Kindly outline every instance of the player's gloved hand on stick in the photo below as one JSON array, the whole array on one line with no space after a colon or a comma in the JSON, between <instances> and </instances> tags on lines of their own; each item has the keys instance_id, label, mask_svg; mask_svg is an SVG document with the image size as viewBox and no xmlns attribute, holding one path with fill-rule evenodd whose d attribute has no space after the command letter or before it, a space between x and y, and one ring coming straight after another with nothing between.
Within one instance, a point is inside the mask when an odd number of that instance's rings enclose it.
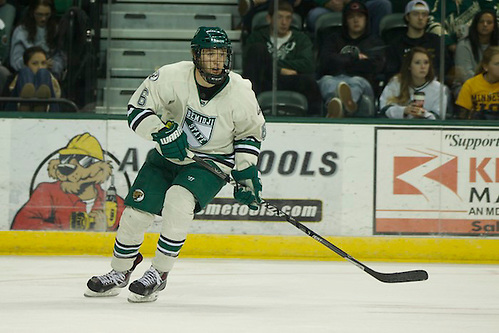
<instances>
[{"instance_id":1,"label":"player's gloved hand on stick","mask_svg":"<svg viewBox=\"0 0 499 333\"><path fill-rule=\"evenodd\" d=\"M257 210L262 200L261 198L262 186L257 167L253 165L243 170L238 171L233 169L231 173L233 178L237 184L234 188L234 198L239 202L246 205L253 210Z\"/></svg>"},{"instance_id":2,"label":"player's gloved hand on stick","mask_svg":"<svg viewBox=\"0 0 499 333\"><path fill-rule=\"evenodd\" d=\"M182 161L186 158L187 154L186 150L188 147L187 136L178 125L177 123L170 121L165 124L165 127L161 129L157 132L151 134L154 141L155 141L159 144L162 154L165 158L178 159Z\"/></svg>"}]
</instances>

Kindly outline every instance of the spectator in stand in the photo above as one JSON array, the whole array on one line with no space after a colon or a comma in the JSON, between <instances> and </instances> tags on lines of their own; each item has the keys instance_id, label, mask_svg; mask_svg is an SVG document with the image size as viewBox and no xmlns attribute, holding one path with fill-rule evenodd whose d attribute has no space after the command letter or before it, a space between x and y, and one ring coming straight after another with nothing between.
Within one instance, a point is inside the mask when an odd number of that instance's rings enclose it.
<instances>
[{"instance_id":1,"label":"spectator in stand","mask_svg":"<svg viewBox=\"0 0 499 333\"><path fill-rule=\"evenodd\" d=\"M39 46L35 46L27 49L24 54L24 65L11 83L9 88L13 97L46 99L49 98L61 98L61 92L59 84L56 78L49 72L47 56L45 50ZM55 104L41 103L37 104L29 103L18 103L17 108L18 111L33 111L42 112L46 111L57 112L59 107ZM15 110L16 106L9 105L8 110Z\"/></svg>"},{"instance_id":2,"label":"spectator in stand","mask_svg":"<svg viewBox=\"0 0 499 333\"><path fill-rule=\"evenodd\" d=\"M436 34L425 32L428 23L429 13L429 8L426 2L422 0L412 0L406 5L404 18L407 24L407 33L392 42L388 51L387 65L385 69L385 73L388 79L400 71L401 66L404 55L408 53L413 47L417 46L425 48L430 54L434 70L437 75L440 69L440 58L441 53L440 46L440 38ZM452 65L453 60L449 58L449 54L444 50L445 63L447 71Z\"/></svg>"},{"instance_id":3,"label":"spectator in stand","mask_svg":"<svg viewBox=\"0 0 499 333\"><path fill-rule=\"evenodd\" d=\"M469 33L467 37L458 42L455 57L456 79L454 83L453 90L457 96L461 87L464 82L474 76L483 55L483 51L490 46L497 46L499 43L499 32L496 14L493 10L487 9L476 14L469 29Z\"/></svg>"},{"instance_id":4,"label":"spectator in stand","mask_svg":"<svg viewBox=\"0 0 499 333\"><path fill-rule=\"evenodd\" d=\"M342 17L343 21L341 33L333 34L325 38L322 45L319 45L319 62L318 75L322 76L318 82L320 90L328 112L326 117L333 118L348 116L362 116L362 110L358 110L359 101L363 95L369 96L372 102L374 101L374 94L372 86L375 82L375 76L384 69L385 60L384 43L379 37L370 34L367 24L369 15L368 10L362 2L354 0L348 3L344 9Z\"/></svg>"},{"instance_id":5,"label":"spectator in stand","mask_svg":"<svg viewBox=\"0 0 499 333\"><path fill-rule=\"evenodd\" d=\"M52 0L35 0L31 2L26 15L19 26L17 26L13 33L11 43L10 61L11 67L18 72L23 66L23 55L26 49L33 46L40 46L45 50L48 56L47 62L48 68L53 75L60 81L62 77L65 69L65 57L63 53L56 48L56 44L57 22L55 16L55 8Z\"/></svg>"},{"instance_id":6,"label":"spectator in stand","mask_svg":"<svg viewBox=\"0 0 499 333\"><path fill-rule=\"evenodd\" d=\"M285 1L279 1L278 11L274 14L274 7L270 5L267 17L270 24L267 28L254 30L249 36L243 50L243 76L252 82L254 91L257 95L262 92L272 90L273 40L273 20L278 20L277 41L277 89L295 91L302 94L307 98L310 116L322 116L322 110L321 95L315 77L315 70L311 39L303 32L290 29L293 11L292 5Z\"/></svg>"},{"instance_id":7,"label":"spectator in stand","mask_svg":"<svg viewBox=\"0 0 499 333\"><path fill-rule=\"evenodd\" d=\"M441 14L442 5L441 0L427 0L430 10L429 24L427 31L439 35L444 33L446 39L445 43L451 53L455 53L457 42L468 36L468 29L475 15L481 10L487 9L494 10L495 5L498 1L494 0L460 0L448 1L446 2L444 20L444 30L441 26L441 22L442 12Z\"/></svg>"},{"instance_id":8,"label":"spectator in stand","mask_svg":"<svg viewBox=\"0 0 499 333\"><path fill-rule=\"evenodd\" d=\"M265 11L268 12L269 8L274 5L273 0L238 0L238 10L240 15L242 19L241 25L242 31L249 34L252 30L252 20L256 13ZM296 9L303 2L307 2L312 0L285 0L288 2Z\"/></svg>"},{"instance_id":9,"label":"spectator in stand","mask_svg":"<svg viewBox=\"0 0 499 333\"><path fill-rule=\"evenodd\" d=\"M315 24L318 18L322 15L329 12L342 12L344 7L352 0L314 0L317 6L309 11L306 21L308 30L311 32L315 32ZM381 19L386 15L392 13L392 3L388 0L363 0L370 14L369 17L369 25L371 33L379 36L379 27Z\"/></svg>"},{"instance_id":10,"label":"spectator in stand","mask_svg":"<svg viewBox=\"0 0 499 333\"><path fill-rule=\"evenodd\" d=\"M499 120L499 46L491 46L485 50L476 75L465 82L460 92L456 102L458 108L460 108L459 113L459 117L463 119L472 119Z\"/></svg>"},{"instance_id":11,"label":"spectator in stand","mask_svg":"<svg viewBox=\"0 0 499 333\"><path fill-rule=\"evenodd\" d=\"M7 60L9 53L10 43L10 39L12 32L16 10L15 11L15 7L10 4L6 3L6 0L0 0L0 95L4 94L4 89L9 78L11 74L9 69L7 67L8 65Z\"/></svg>"},{"instance_id":12,"label":"spectator in stand","mask_svg":"<svg viewBox=\"0 0 499 333\"><path fill-rule=\"evenodd\" d=\"M381 94L379 106L381 114L394 119L433 119L445 118L445 111L447 107L447 95L443 99L443 110L440 109L440 93L442 88L442 84L436 80L430 53L422 47L414 47L405 57L400 72L392 78ZM424 92L424 103L422 107L414 98L415 94Z\"/></svg>"}]
</instances>

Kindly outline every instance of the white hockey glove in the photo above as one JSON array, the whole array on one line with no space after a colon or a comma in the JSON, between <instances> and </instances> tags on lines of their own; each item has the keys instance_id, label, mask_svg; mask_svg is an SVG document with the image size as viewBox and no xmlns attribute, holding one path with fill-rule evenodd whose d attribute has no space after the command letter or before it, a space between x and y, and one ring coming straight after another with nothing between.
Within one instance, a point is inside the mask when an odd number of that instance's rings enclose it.
<instances>
[{"instance_id":1,"label":"white hockey glove","mask_svg":"<svg viewBox=\"0 0 499 333\"><path fill-rule=\"evenodd\" d=\"M186 158L187 154L186 150L188 147L187 136L178 125L178 124L172 121L168 121L165 125L165 127L161 129L157 132L151 134L154 141L155 141L159 144L162 154L165 158L178 159L182 161Z\"/></svg>"},{"instance_id":2,"label":"white hockey glove","mask_svg":"<svg viewBox=\"0 0 499 333\"><path fill-rule=\"evenodd\" d=\"M259 209L259 205L262 201L261 197L262 187L261 181L259 177L259 172L256 166L253 165L241 171L232 170L231 174L236 183L234 190L234 198L239 202L248 206L250 209L255 210Z\"/></svg>"}]
</instances>

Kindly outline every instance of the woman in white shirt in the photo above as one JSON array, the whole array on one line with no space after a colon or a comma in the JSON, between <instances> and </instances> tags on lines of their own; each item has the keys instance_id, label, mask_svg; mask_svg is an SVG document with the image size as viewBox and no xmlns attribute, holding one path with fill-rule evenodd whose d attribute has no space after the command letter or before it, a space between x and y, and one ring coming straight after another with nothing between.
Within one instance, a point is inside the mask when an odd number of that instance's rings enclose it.
<instances>
[{"instance_id":1,"label":"woman in white shirt","mask_svg":"<svg viewBox=\"0 0 499 333\"><path fill-rule=\"evenodd\" d=\"M385 114L388 118L399 119L432 119L444 118L447 105L447 94L444 89L443 102L443 110L440 109L440 95L442 84L436 80L432 63L430 56L426 49L419 47L414 47L411 51L406 54L403 61L400 72L392 78L382 92L379 105L381 114ZM423 107L414 102L414 92L421 92L425 95Z\"/></svg>"}]
</instances>

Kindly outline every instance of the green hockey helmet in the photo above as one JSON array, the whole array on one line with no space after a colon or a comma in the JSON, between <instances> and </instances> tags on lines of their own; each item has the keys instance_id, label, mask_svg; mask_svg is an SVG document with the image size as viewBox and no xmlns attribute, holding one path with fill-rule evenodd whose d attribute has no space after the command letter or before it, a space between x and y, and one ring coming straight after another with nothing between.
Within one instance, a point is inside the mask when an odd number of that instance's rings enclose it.
<instances>
[{"instance_id":1,"label":"green hockey helmet","mask_svg":"<svg viewBox=\"0 0 499 333\"><path fill-rule=\"evenodd\" d=\"M193 58L193 62L203 78L209 83L214 84L218 84L223 83L231 70L232 60L232 48L231 43L225 31L218 27L207 27L203 26L198 28L191 42L191 47ZM203 66L201 62L201 53L203 49L222 49L226 50L226 56L222 71L220 74L211 74L206 71L206 66Z\"/></svg>"}]
</instances>

